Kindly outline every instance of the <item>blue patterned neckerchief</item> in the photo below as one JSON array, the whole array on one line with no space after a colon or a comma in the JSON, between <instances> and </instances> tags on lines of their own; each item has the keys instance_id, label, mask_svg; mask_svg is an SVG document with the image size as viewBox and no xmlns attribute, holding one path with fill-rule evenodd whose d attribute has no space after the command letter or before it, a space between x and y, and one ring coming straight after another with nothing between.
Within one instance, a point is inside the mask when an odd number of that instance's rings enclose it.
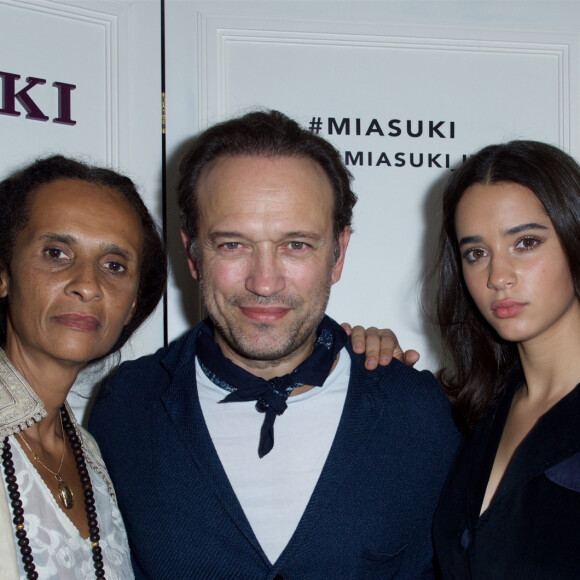
<instances>
[{"instance_id":1,"label":"blue patterned neckerchief","mask_svg":"<svg viewBox=\"0 0 580 580\"><path fill-rule=\"evenodd\" d=\"M270 452L274 444L274 436L273 427L276 416L282 414L287 408L286 400L293 390L304 385L322 386L329 374L339 352L346 344L347 336L342 327L325 315L317 329L317 337L312 354L289 374L267 380L258 377L243 369L224 356L219 346L215 341L213 325L207 320L203 322L196 341L196 355L205 374L212 382L229 393L220 403L257 400L256 409L266 414L262 428L258 452L260 459Z\"/></svg>"}]
</instances>

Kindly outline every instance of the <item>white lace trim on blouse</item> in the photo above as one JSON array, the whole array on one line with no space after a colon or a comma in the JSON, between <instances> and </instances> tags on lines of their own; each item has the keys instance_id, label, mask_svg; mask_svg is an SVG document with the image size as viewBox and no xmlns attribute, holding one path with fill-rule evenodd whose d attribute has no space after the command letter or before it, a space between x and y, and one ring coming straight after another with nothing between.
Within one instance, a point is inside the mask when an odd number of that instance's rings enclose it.
<instances>
[{"instance_id":1,"label":"white lace trim on blouse","mask_svg":"<svg viewBox=\"0 0 580 580\"><path fill-rule=\"evenodd\" d=\"M44 580L84 580L95 578L90 540L82 538L77 528L60 508L48 487L25 454L16 438L12 436L10 441L19 489L23 503L25 526L36 568L40 578ZM121 515L109 493L107 483L95 471L87 462L95 497L106 580L125 580L134 578L132 570L128 545ZM26 578L18 546L16 546L21 578Z\"/></svg>"}]
</instances>

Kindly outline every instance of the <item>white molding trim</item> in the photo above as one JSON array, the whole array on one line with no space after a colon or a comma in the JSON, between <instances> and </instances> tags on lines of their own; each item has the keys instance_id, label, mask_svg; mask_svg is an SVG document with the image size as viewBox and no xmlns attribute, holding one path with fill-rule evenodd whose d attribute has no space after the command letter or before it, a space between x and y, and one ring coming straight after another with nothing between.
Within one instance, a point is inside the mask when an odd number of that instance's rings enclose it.
<instances>
[{"instance_id":1,"label":"white molding trim","mask_svg":"<svg viewBox=\"0 0 580 580\"><path fill-rule=\"evenodd\" d=\"M380 50L420 50L468 53L495 53L529 55L553 58L558 80L558 145L569 152L571 146L571 128L577 116L571 109L571 104L580 98L573 99L572 89L579 81L573 82L573 70L580 76L580 65L572 66L572 60L578 60L580 39L577 35L552 32L501 30L472 27L404 26L313 19L245 18L239 16L206 14L198 12L198 46L199 128L203 129L216 118L223 119L227 113L226 95L227 81L226 75L228 54L235 46L244 43L279 45L372 48ZM352 33L358 29L368 33Z\"/></svg>"},{"instance_id":2,"label":"white molding trim","mask_svg":"<svg viewBox=\"0 0 580 580\"><path fill-rule=\"evenodd\" d=\"M126 12L127 7L117 2L99 2L99 11L93 10L64 2L59 2L48 0L0 0L0 5L10 8L22 10L28 10L49 15L73 20L102 28L103 37L104 61L106 65L105 87L106 135L106 164L115 166L119 165L120 136L119 125L120 113L119 84L120 58L119 19L121 14ZM87 6L97 3L87 2Z\"/></svg>"}]
</instances>

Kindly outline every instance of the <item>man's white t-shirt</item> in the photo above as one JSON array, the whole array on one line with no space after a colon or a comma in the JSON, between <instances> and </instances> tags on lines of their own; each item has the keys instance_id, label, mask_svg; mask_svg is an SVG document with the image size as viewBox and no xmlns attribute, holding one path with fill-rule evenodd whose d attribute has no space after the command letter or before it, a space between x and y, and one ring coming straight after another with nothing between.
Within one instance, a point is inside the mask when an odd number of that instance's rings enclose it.
<instances>
[{"instance_id":1,"label":"man's white t-shirt","mask_svg":"<svg viewBox=\"0 0 580 580\"><path fill-rule=\"evenodd\" d=\"M346 349L342 349L337 364L323 385L288 398L286 411L276 418L274 425L274 448L260 460L258 453L259 438L265 415L255 410L256 401L220 403L229 393L209 380L196 359L196 375L200 404L210 435L231 485L258 540L271 563L277 560L292 536L305 510L326 460L337 430L345 402L350 374L350 357Z\"/></svg>"}]
</instances>

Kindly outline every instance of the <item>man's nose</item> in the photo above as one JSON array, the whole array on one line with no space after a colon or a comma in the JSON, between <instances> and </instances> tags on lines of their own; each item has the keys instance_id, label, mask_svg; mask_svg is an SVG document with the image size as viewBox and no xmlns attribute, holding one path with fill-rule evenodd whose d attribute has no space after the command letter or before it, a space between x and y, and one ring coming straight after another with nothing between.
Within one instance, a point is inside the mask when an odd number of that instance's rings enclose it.
<instances>
[{"instance_id":1,"label":"man's nose","mask_svg":"<svg viewBox=\"0 0 580 580\"><path fill-rule=\"evenodd\" d=\"M246 281L246 289L254 294L261 296L271 296L276 294L285 288L285 283L282 266L280 262L281 258L276 253L275 249L258 248L254 251Z\"/></svg>"}]
</instances>

